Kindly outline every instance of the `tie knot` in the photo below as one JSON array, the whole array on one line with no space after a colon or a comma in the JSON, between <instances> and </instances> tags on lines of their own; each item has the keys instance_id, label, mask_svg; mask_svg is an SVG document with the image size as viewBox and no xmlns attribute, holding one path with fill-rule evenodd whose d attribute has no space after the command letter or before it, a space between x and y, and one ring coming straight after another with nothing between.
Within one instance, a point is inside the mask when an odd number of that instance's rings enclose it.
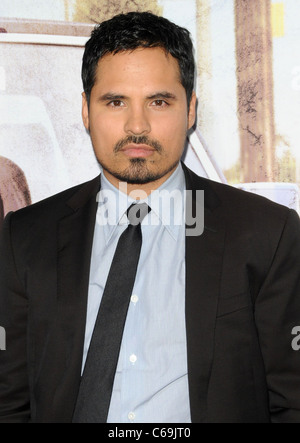
<instances>
[{"instance_id":1,"label":"tie knot","mask_svg":"<svg viewBox=\"0 0 300 443\"><path fill-rule=\"evenodd\" d=\"M139 204L135 204L134 202L127 210L127 215L129 222L129 224L135 226L141 223L145 217L151 210L151 208L145 203Z\"/></svg>"}]
</instances>

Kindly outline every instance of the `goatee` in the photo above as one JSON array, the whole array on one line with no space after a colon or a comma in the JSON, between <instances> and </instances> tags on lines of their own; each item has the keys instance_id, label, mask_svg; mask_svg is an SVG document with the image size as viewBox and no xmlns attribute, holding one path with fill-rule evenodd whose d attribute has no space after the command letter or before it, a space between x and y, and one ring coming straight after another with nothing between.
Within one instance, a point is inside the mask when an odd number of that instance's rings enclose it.
<instances>
[{"instance_id":1,"label":"goatee","mask_svg":"<svg viewBox=\"0 0 300 443\"><path fill-rule=\"evenodd\" d=\"M132 185L144 185L159 180L175 168L179 162L179 160L175 161L166 169L160 170L156 172L149 170L148 166L152 160L140 157L129 159L129 165L121 171L115 170L111 167L107 167L104 163L99 161L103 169L113 176L121 182L125 182ZM163 155L164 151L163 147L158 141L148 137L149 136L135 136L128 136L116 143L113 152L117 154L126 146L130 144L145 145L149 146L161 155ZM159 161L156 162L159 166Z\"/></svg>"},{"instance_id":2,"label":"goatee","mask_svg":"<svg viewBox=\"0 0 300 443\"><path fill-rule=\"evenodd\" d=\"M102 164L103 169L119 180L121 182L125 182L129 184L136 185L142 185L157 181L163 177L176 167L179 161L174 162L169 168L158 173L154 173L150 171L147 167L147 163L146 159L140 158L134 158L130 160L130 166L122 171L121 172L115 171L109 168Z\"/></svg>"}]
</instances>

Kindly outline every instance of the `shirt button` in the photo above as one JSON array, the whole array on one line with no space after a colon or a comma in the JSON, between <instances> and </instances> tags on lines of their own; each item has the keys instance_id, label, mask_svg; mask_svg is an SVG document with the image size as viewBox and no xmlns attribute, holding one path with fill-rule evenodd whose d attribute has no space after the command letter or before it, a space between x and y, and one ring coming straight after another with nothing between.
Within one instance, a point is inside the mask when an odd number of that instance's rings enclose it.
<instances>
[{"instance_id":1,"label":"shirt button","mask_svg":"<svg viewBox=\"0 0 300 443\"><path fill-rule=\"evenodd\" d=\"M130 412L128 415L128 419L131 421L133 421L134 420L136 416L134 412Z\"/></svg>"},{"instance_id":2,"label":"shirt button","mask_svg":"<svg viewBox=\"0 0 300 443\"><path fill-rule=\"evenodd\" d=\"M129 359L130 361L130 362L134 364L137 360L137 356L134 354L132 354Z\"/></svg>"},{"instance_id":3,"label":"shirt button","mask_svg":"<svg viewBox=\"0 0 300 443\"><path fill-rule=\"evenodd\" d=\"M131 296L131 302L135 304L137 303L139 299L137 295L136 296L135 294Z\"/></svg>"}]
</instances>

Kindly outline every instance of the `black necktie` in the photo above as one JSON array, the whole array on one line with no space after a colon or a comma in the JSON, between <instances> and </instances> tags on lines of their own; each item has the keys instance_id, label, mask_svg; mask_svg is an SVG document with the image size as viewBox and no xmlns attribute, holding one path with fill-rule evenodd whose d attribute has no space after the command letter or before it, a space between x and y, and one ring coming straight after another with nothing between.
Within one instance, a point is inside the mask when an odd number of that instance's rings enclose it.
<instances>
[{"instance_id":1,"label":"black necktie","mask_svg":"<svg viewBox=\"0 0 300 443\"><path fill-rule=\"evenodd\" d=\"M142 242L141 222L150 210L147 204L132 204L127 212L129 223L128 227L120 236L106 283L96 321L82 377L72 423L105 423L107 419L115 374L117 366L122 337L130 299L133 289Z\"/></svg>"}]
</instances>

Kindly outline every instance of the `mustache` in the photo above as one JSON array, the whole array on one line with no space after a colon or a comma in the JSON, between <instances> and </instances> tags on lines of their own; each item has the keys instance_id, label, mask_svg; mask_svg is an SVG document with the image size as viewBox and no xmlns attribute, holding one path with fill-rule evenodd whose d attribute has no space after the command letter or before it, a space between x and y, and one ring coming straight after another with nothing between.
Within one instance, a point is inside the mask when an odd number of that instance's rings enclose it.
<instances>
[{"instance_id":1,"label":"mustache","mask_svg":"<svg viewBox=\"0 0 300 443\"><path fill-rule=\"evenodd\" d=\"M130 144L138 144L136 145L142 144L147 145L151 147L160 153L163 151L162 145L157 141L152 139L147 136L135 136L131 135L133 136L128 136L121 140L117 142L114 148L114 153L118 152L127 145Z\"/></svg>"}]
</instances>

